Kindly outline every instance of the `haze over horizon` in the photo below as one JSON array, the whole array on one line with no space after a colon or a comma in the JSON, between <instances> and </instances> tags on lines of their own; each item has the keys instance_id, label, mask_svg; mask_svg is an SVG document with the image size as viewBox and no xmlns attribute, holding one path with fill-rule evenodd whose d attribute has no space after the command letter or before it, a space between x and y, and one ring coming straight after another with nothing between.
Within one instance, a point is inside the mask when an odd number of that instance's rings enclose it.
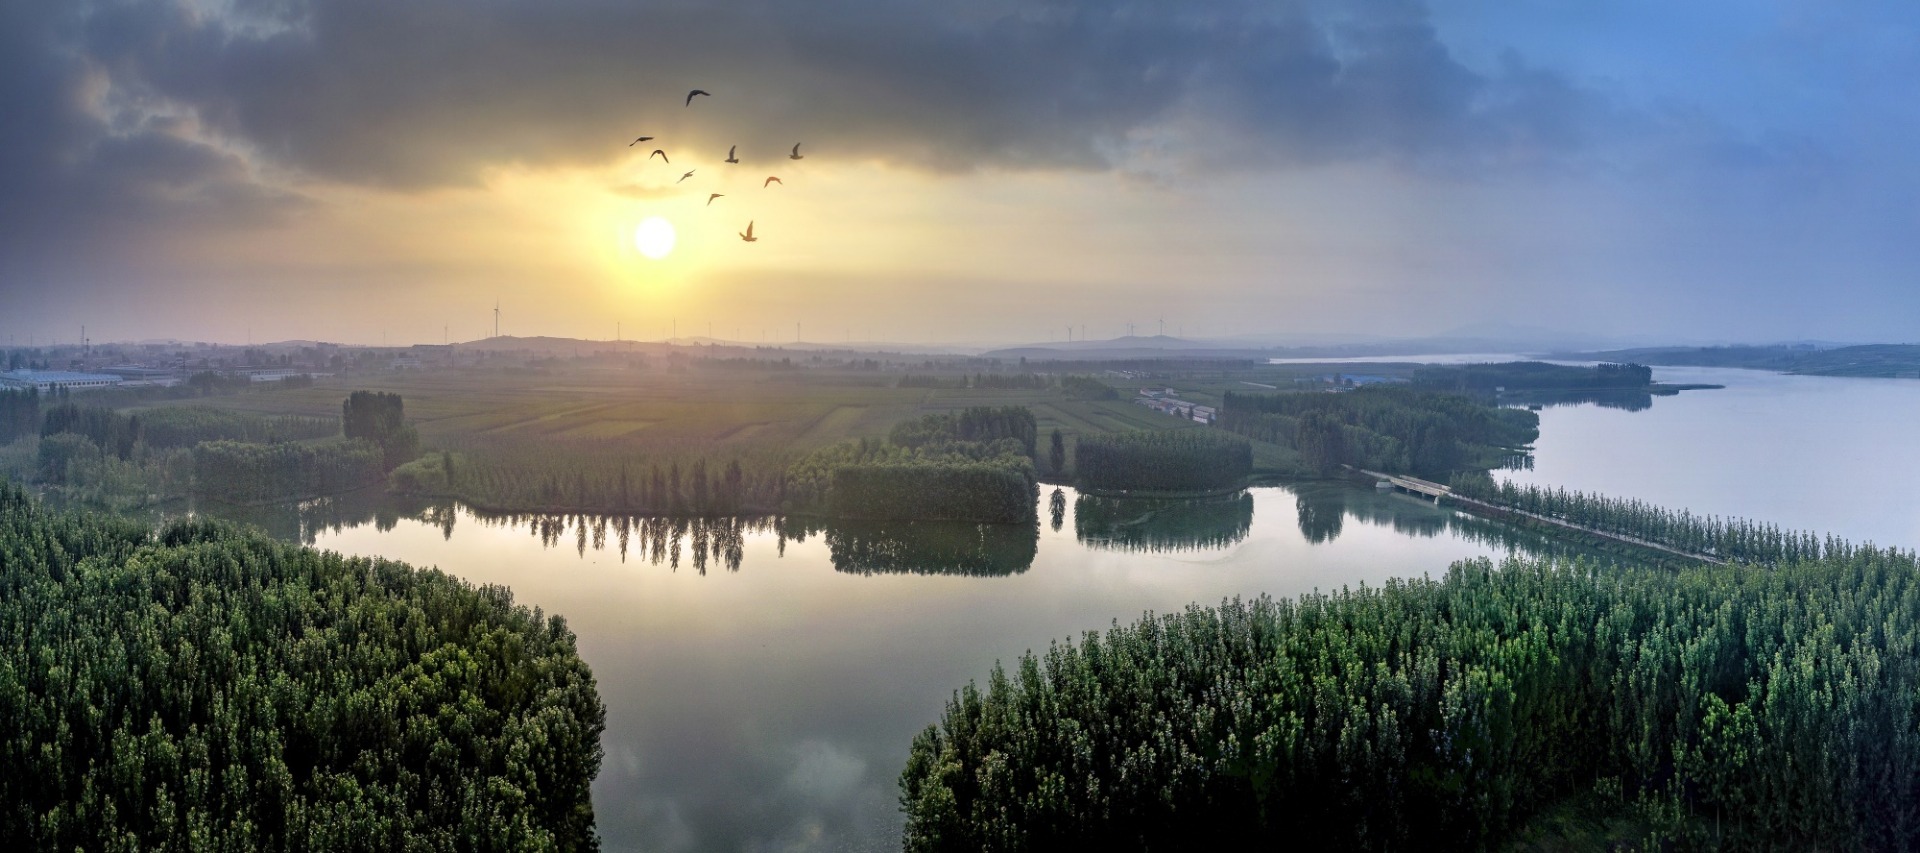
<instances>
[{"instance_id":1,"label":"haze over horizon","mask_svg":"<svg viewBox=\"0 0 1920 853\"><path fill-rule=\"evenodd\" d=\"M1331 333L1409 338L1477 327L1529 327L1600 339L1907 341L1920 307L1920 101L1920 10L1903 4L1731 3L1498 8L1466 3L960 3L909 7L864 0L818 4L239 0L28 2L0 9L0 335L138 339L440 342L490 336L496 299L509 335L657 339L670 331L755 342L866 340L917 343L1042 341L1159 331L1190 338ZM648 216L671 222L679 243L657 261L635 248L634 229ZM759 242L735 237L752 220Z\"/></svg>"}]
</instances>

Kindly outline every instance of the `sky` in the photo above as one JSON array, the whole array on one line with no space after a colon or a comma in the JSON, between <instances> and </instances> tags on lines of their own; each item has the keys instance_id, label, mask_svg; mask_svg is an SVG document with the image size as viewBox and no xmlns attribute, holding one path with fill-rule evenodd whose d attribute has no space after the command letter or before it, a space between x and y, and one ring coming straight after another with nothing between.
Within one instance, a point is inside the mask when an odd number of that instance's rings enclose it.
<instances>
[{"instance_id":1,"label":"sky","mask_svg":"<svg viewBox=\"0 0 1920 853\"><path fill-rule=\"evenodd\" d=\"M1519 328L1630 342L1914 341L1920 294L1920 8L1905 2L1484 2L830 0L803 3L576 0L0 0L0 343L133 340L435 342L490 336L497 302L502 334L653 340L676 333L748 341L1031 342L1161 331L1190 338L1414 336ZM650 216L672 224L677 243L658 260L641 253L633 233Z\"/></svg>"}]
</instances>

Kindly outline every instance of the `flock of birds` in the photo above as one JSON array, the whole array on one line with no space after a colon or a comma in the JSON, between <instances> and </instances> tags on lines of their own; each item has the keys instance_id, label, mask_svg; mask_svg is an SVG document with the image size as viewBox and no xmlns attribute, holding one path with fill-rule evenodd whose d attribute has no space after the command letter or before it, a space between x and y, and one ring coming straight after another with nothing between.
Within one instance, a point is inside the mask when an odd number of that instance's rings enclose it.
<instances>
[{"instance_id":1,"label":"flock of birds","mask_svg":"<svg viewBox=\"0 0 1920 853\"><path fill-rule=\"evenodd\" d=\"M751 219L745 231L738 234L744 242L755 242L759 239L754 234L754 224ZM701 89L693 89L688 92L683 107L690 107L693 99L697 96L711 97L710 93ZM667 153L662 149L656 148L648 157L648 162L656 155L665 163L670 165L671 161ZM737 145L730 146L725 163L738 165ZM797 161L805 158L800 152L800 143L795 143L792 148L788 159ZM784 186L784 182L777 176L768 176L763 182L763 189L776 183ZM639 136L629 143L629 148L644 142L652 141L655 137L651 136ZM689 169L675 183L676 185L692 177L697 170ZM705 206L710 206L715 199L725 196L721 193L711 193L708 198Z\"/></svg>"}]
</instances>

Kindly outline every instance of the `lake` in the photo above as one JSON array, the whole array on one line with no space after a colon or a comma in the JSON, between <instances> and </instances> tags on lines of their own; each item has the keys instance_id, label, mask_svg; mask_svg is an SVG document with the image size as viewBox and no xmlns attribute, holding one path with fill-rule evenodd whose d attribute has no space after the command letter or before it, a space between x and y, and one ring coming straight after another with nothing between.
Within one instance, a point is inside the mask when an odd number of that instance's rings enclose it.
<instances>
[{"instance_id":1,"label":"lake","mask_svg":"<svg viewBox=\"0 0 1920 853\"><path fill-rule=\"evenodd\" d=\"M1341 483L1309 483L1190 503L1086 500L1065 489L1057 527L1048 489L1041 495L1038 528L962 525L826 525L764 520L700 522L542 516L493 517L450 504L336 500L254 517L277 534L349 554L385 556L512 588L518 601L566 616L607 707L606 760L593 791L600 830L609 850L895 850L900 836L896 780L913 734L937 719L953 690L1032 649L1142 616L1236 596L1289 596L1441 571L1457 559L1561 547L1404 496ZM1498 472L1516 480L1630 496L1702 513L1736 515L1908 547L1920 542L1920 504L1893 486L1920 475L1920 447L1909 439L1920 408L1920 381L1798 377L1722 369L1656 368L1656 380L1727 386L1656 398L1647 407L1546 406L1532 470Z\"/></svg>"},{"instance_id":2,"label":"lake","mask_svg":"<svg viewBox=\"0 0 1920 853\"><path fill-rule=\"evenodd\" d=\"M1553 546L1403 495L1337 483L1262 488L1206 501L1121 501L1083 498L1066 489L1057 529L1048 489L1041 494L1039 526L893 524L830 525L729 520L702 522L542 516L492 517L450 504L320 502L299 513L251 519L325 549L441 567L472 582L509 585L519 602L565 615L594 674L607 709L606 760L594 788L599 829L610 850L897 850L901 824L896 781L913 734L938 719L953 690L1034 648L1158 612L1264 593L1283 597L1444 570L1454 560Z\"/></svg>"},{"instance_id":3,"label":"lake","mask_svg":"<svg viewBox=\"0 0 1920 853\"><path fill-rule=\"evenodd\" d=\"M1920 419L1920 380L1798 376L1722 368L1655 367L1656 382L1721 384L1724 389L1692 391L1657 398L1642 411L1586 405L1542 407L1540 434L1530 471L1494 472L1497 478L1642 499L1669 508L1776 523L1783 528L1831 533L1856 541L1911 548L1920 545L1920 502L1905 484L1920 481L1920 443L1913 438Z\"/></svg>"}]
</instances>

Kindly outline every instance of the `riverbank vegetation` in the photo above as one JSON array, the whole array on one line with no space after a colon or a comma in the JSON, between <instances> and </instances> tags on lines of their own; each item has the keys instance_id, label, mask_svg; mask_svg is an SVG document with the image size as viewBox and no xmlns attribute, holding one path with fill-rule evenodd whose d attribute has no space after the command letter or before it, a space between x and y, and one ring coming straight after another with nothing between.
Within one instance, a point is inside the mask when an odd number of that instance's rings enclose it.
<instances>
[{"instance_id":1,"label":"riverbank vegetation","mask_svg":"<svg viewBox=\"0 0 1920 853\"><path fill-rule=\"evenodd\" d=\"M564 620L512 604L511 593L380 560L351 559L279 543L221 524L182 521L155 531L135 522L45 511L16 487L0 486L0 745L0 837L32 849L446 849L465 848L592 849L596 846L589 786L601 763L602 704Z\"/></svg>"},{"instance_id":2,"label":"riverbank vegetation","mask_svg":"<svg viewBox=\"0 0 1920 853\"><path fill-rule=\"evenodd\" d=\"M1459 563L1441 579L1392 581L1383 588L1191 608L1055 646L956 694L940 721L915 739L901 780L908 850L1048 849L1074 844L1131 849L1283 843L1315 849L1471 849L1498 846L1531 817L1566 801L1593 803L1641 835L1607 841L1636 847L1764 849L1908 849L1920 842L1920 723L1912 698L1920 688L1920 567L1911 553L1833 544L1820 558L1759 566L1707 566L1680 571L1557 560Z\"/></svg>"},{"instance_id":3,"label":"riverbank vegetation","mask_svg":"<svg viewBox=\"0 0 1920 853\"><path fill-rule=\"evenodd\" d=\"M1685 510L1673 510L1637 500L1505 482L1496 483L1489 477L1481 475L1457 477L1450 485L1456 493L1500 507L1554 519L1601 532L1649 542L1691 554L1699 554L1718 559L1757 563L1823 559L1827 554L1848 552L1852 547L1843 541L1806 531L1783 530L1777 525L1744 519L1697 515Z\"/></svg>"},{"instance_id":4,"label":"riverbank vegetation","mask_svg":"<svg viewBox=\"0 0 1920 853\"><path fill-rule=\"evenodd\" d=\"M1325 476L1345 465L1395 473L1408 473L1444 482L1456 473L1494 468L1525 452L1538 437L1539 415L1522 409L1501 408L1469 396L1401 386L1375 385L1340 393L1226 394L1218 427L1243 436L1295 448L1306 467Z\"/></svg>"},{"instance_id":5,"label":"riverbank vegetation","mask_svg":"<svg viewBox=\"0 0 1920 853\"><path fill-rule=\"evenodd\" d=\"M1215 430L1187 429L1183 430L1140 431L1083 436L1078 443L1074 468L1076 486L1084 490L1103 492L1202 493L1236 489L1244 486L1252 468L1252 447L1245 438Z\"/></svg>"},{"instance_id":6,"label":"riverbank vegetation","mask_svg":"<svg viewBox=\"0 0 1920 853\"><path fill-rule=\"evenodd\" d=\"M825 515L845 519L938 520L1013 523L1032 522L1039 483L1032 461L1037 429L1031 412L1021 407L973 407L957 413L929 415L894 426L887 441L864 439L823 448L798 460L787 472L784 504L789 511Z\"/></svg>"},{"instance_id":7,"label":"riverbank vegetation","mask_svg":"<svg viewBox=\"0 0 1920 853\"><path fill-rule=\"evenodd\" d=\"M1411 382L1414 386L1437 390L1491 394L1497 391L1557 391L1645 389L1652 385L1652 368L1637 364L1605 363L1588 366L1565 365L1534 361L1424 366L1413 371Z\"/></svg>"}]
</instances>

